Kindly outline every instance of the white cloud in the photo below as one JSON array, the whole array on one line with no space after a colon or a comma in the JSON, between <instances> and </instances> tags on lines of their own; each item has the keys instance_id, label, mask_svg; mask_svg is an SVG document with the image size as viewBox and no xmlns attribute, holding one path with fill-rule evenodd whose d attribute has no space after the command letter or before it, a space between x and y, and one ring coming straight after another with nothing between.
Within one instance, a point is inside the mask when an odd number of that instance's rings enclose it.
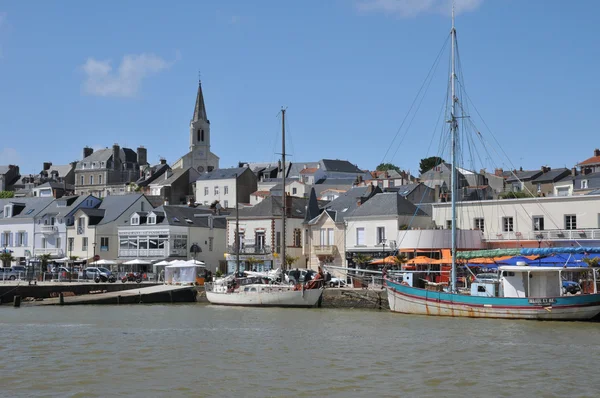
<instances>
[{"instance_id":1,"label":"white cloud","mask_svg":"<svg viewBox=\"0 0 600 398\"><path fill-rule=\"evenodd\" d=\"M16 149L12 148L3 148L0 152L0 164L3 165L8 165L10 164L19 165L21 159Z\"/></svg>"},{"instance_id":2,"label":"white cloud","mask_svg":"<svg viewBox=\"0 0 600 398\"><path fill-rule=\"evenodd\" d=\"M420 14L427 13L434 13L450 15L452 4L452 0L358 0L356 6L360 11L367 12L383 12L387 14L395 15L404 18L416 17ZM483 0L455 0L455 13L458 14L475 10L482 4Z\"/></svg>"},{"instance_id":3,"label":"white cloud","mask_svg":"<svg viewBox=\"0 0 600 398\"><path fill-rule=\"evenodd\" d=\"M172 66L173 63L153 54L130 54L124 56L118 68L114 70L110 60L98 60L92 57L88 58L82 68L86 76L83 86L84 91L89 94L101 96L132 97L138 93L142 80Z\"/></svg>"}]
</instances>

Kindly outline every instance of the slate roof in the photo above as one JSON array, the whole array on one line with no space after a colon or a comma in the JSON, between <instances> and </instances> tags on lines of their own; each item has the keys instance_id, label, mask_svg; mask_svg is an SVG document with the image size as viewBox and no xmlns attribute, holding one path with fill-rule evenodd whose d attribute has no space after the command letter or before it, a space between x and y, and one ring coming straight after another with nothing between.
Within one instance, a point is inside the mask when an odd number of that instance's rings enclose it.
<instances>
[{"instance_id":1,"label":"slate roof","mask_svg":"<svg viewBox=\"0 0 600 398\"><path fill-rule=\"evenodd\" d=\"M160 177L171 168L166 164L162 164L160 163L149 167L144 170L144 176L137 180L136 183L139 186L146 186L156 180ZM149 168L152 172L152 175L147 178L146 179L145 174Z\"/></svg>"},{"instance_id":2,"label":"slate roof","mask_svg":"<svg viewBox=\"0 0 600 398\"><path fill-rule=\"evenodd\" d=\"M164 212L164 217L159 224L166 224L176 226L184 226L209 228L209 216L213 213L209 212L204 212L192 207L186 206L166 205L168 206L161 206L155 209L157 213ZM225 229L226 225L226 215L213 215L213 228Z\"/></svg>"},{"instance_id":3,"label":"slate roof","mask_svg":"<svg viewBox=\"0 0 600 398\"><path fill-rule=\"evenodd\" d=\"M360 169L355 165L346 160L342 160L336 159L335 160L329 159L322 159L319 163L323 164L323 169L327 171L336 172L351 173L355 173L359 174L364 172Z\"/></svg>"},{"instance_id":4,"label":"slate roof","mask_svg":"<svg viewBox=\"0 0 600 398\"><path fill-rule=\"evenodd\" d=\"M72 170L72 166L69 164L65 165L54 165L50 166L49 170L47 170L48 174L48 176L52 176L52 171L54 171L58 172L58 177L65 177Z\"/></svg>"},{"instance_id":5,"label":"slate roof","mask_svg":"<svg viewBox=\"0 0 600 398\"><path fill-rule=\"evenodd\" d=\"M54 201L53 197L44 198L34 197L29 198L20 198L0 199L0 220L25 219L34 218ZM8 219L5 219L4 210L4 206L11 203L21 206L24 206L22 210L17 214Z\"/></svg>"},{"instance_id":6,"label":"slate roof","mask_svg":"<svg viewBox=\"0 0 600 398\"><path fill-rule=\"evenodd\" d=\"M511 176L506 179L506 183L507 182L530 181L537 178L542 175L542 171L540 170L535 170L523 171L519 170L514 173L515 174L511 173Z\"/></svg>"},{"instance_id":7,"label":"slate roof","mask_svg":"<svg viewBox=\"0 0 600 398\"><path fill-rule=\"evenodd\" d=\"M243 208L239 210L239 218L276 218L282 216L282 196L269 196L254 206ZM308 204L308 198L292 197L290 196L288 200L291 202L291 209L288 210L288 218L305 218L306 207ZM235 219L235 209L228 218L231 219Z\"/></svg>"},{"instance_id":8,"label":"slate roof","mask_svg":"<svg viewBox=\"0 0 600 398\"><path fill-rule=\"evenodd\" d=\"M574 178L574 190L582 190L580 181L584 180L588 181L586 189L593 189L600 188L600 172L592 173L585 175L581 174Z\"/></svg>"},{"instance_id":9,"label":"slate roof","mask_svg":"<svg viewBox=\"0 0 600 398\"><path fill-rule=\"evenodd\" d=\"M115 220L132 206L136 201L140 199L144 195L135 193L136 194L118 195L110 195L105 197L98 208L105 211L103 219L98 224L106 224L111 222Z\"/></svg>"},{"instance_id":10,"label":"slate roof","mask_svg":"<svg viewBox=\"0 0 600 398\"><path fill-rule=\"evenodd\" d=\"M389 215L393 216L398 215L427 215L422 211L409 201L403 197L395 193L380 193L375 195L363 204L355 209L351 214L345 217L349 218L356 217L385 216Z\"/></svg>"},{"instance_id":11,"label":"slate roof","mask_svg":"<svg viewBox=\"0 0 600 398\"><path fill-rule=\"evenodd\" d=\"M368 199L376 193L381 193L381 189L379 187L368 185L369 186L355 187L342 194L337 198L328 203L324 208L324 209L331 217L335 222L342 222L344 218L350 215L355 209L359 207L359 202L364 202L371 199ZM314 218L311 222L315 220Z\"/></svg>"},{"instance_id":12,"label":"slate roof","mask_svg":"<svg viewBox=\"0 0 600 398\"><path fill-rule=\"evenodd\" d=\"M421 184L418 183L414 183L416 184L408 184L402 185L395 187L390 187L390 192L392 189L398 193L398 195L405 197L409 195Z\"/></svg>"},{"instance_id":13,"label":"slate roof","mask_svg":"<svg viewBox=\"0 0 600 398\"><path fill-rule=\"evenodd\" d=\"M541 175L533 180L532 183L536 184L539 183L549 183L556 182L560 180L571 173L570 169L564 168L559 168L557 169L553 169Z\"/></svg>"},{"instance_id":14,"label":"slate roof","mask_svg":"<svg viewBox=\"0 0 600 398\"><path fill-rule=\"evenodd\" d=\"M49 188L47 187L54 189L63 189L64 191L65 187L67 191L74 191L74 186L70 184L65 184L61 182L51 181L49 181L45 183L38 186L34 187L34 189L41 188Z\"/></svg>"},{"instance_id":15,"label":"slate roof","mask_svg":"<svg viewBox=\"0 0 600 398\"><path fill-rule=\"evenodd\" d=\"M239 168L234 168L216 169L211 172L202 174L197 178L197 181L212 180L231 179L236 177L236 173L239 177L245 171L250 169L246 167L241 167Z\"/></svg>"},{"instance_id":16,"label":"slate roof","mask_svg":"<svg viewBox=\"0 0 600 398\"><path fill-rule=\"evenodd\" d=\"M64 196L60 198L53 201L44 211L40 216L43 216L49 214L55 214L59 217L64 217L68 215L81 204L84 200L88 199L92 195L82 195L78 196L70 196L68 197ZM66 201L66 207L60 206L58 205Z\"/></svg>"}]
</instances>

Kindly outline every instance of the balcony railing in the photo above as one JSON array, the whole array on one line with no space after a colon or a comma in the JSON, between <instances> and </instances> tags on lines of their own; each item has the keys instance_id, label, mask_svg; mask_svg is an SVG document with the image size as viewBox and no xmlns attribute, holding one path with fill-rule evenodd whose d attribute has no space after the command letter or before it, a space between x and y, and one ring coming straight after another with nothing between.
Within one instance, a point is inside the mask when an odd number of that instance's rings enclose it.
<instances>
[{"instance_id":1,"label":"balcony railing","mask_svg":"<svg viewBox=\"0 0 600 398\"><path fill-rule=\"evenodd\" d=\"M58 232L58 228L56 226L50 225L42 225L40 230L43 234L50 235L54 234Z\"/></svg>"},{"instance_id":2,"label":"balcony railing","mask_svg":"<svg viewBox=\"0 0 600 398\"><path fill-rule=\"evenodd\" d=\"M239 254L268 254L272 253L270 246L252 245L245 245L239 249ZM236 254L236 246L231 244L228 248L228 254Z\"/></svg>"},{"instance_id":3,"label":"balcony railing","mask_svg":"<svg viewBox=\"0 0 600 398\"><path fill-rule=\"evenodd\" d=\"M554 230L535 231L527 233L523 233L515 231L513 232L505 232L490 236L487 239L491 241L506 240L531 240L535 241L560 240L600 240L600 229L575 229L571 230L558 229Z\"/></svg>"},{"instance_id":4,"label":"balcony railing","mask_svg":"<svg viewBox=\"0 0 600 398\"><path fill-rule=\"evenodd\" d=\"M336 254L337 250L337 246L333 245L317 245L319 246L314 246L314 251L316 256L325 255L332 256Z\"/></svg>"},{"instance_id":5,"label":"balcony railing","mask_svg":"<svg viewBox=\"0 0 600 398\"><path fill-rule=\"evenodd\" d=\"M63 250L60 248L35 248L34 251L34 255L36 256L48 254L48 255L57 256L64 256Z\"/></svg>"}]
</instances>

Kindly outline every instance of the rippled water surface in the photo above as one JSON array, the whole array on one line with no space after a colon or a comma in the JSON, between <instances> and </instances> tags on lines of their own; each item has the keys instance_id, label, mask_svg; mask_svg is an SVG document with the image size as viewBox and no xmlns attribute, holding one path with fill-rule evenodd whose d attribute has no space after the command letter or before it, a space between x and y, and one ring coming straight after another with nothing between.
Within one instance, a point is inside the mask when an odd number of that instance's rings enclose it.
<instances>
[{"instance_id":1,"label":"rippled water surface","mask_svg":"<svg viewBox=\"0 0 600 398\"><path fill-rule=\"evenodd\" d=\"M386 397L403 396L486 396L599 397L600 323L566 323L418 317L371 311L320 309L244 309L195 305L38 307L14 309L10 307L0 307L0 388L4 397L21 396L53 397L160 396L178 397L213 396L259 397L368 396Z\"/></svg>"}]
</instances>

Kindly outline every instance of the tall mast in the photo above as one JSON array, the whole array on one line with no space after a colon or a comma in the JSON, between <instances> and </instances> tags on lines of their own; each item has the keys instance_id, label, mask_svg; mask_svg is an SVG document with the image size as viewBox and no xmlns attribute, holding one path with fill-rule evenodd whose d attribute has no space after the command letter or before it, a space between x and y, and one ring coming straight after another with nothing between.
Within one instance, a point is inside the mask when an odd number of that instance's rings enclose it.
<instances>
[{"instance_id":1,"label":"tall mast","mask_svg":"<svg viewBox=\"0 0 600 398\"><path fill-rule=\"evenodd\" d=\"M286 169L285 134L285 115L286 109L282 108L281 110L282 116L282 184L283 188L282 195L282 247L281 251L282 265L282 271L285 271L286 267Z\"/></svg>"},{"instance_id":2,"label":"tall mast","mask_svg":"<svg viewBox=\"0 0 600 398\"><path fill-rule=\"evenodd\" d=\"M240 247L241 245L239 231L239 215L238 192L238 175L236 172L235 177L235 193L236 199L235 203L236 209L236 235L235 239L236 249L236 276L239 272L239 268L240 262L239 258L240 254Z\"/></svg>"},{"instance_id":3,"label":"tall mast","mask_svg":"<svg viewBox=\"0 0 600 398\"><path fill-rule=\"evenodd\" d=\"M452 228L451 243L452 266L451 271L451 292L456 292L456 205L456 144L458 124L457 125L456 110L455 79L455 52L456 32L454 24L455 13L454 8L454 3L453 1L452 10L452 20L451 39L452 43L451 64L451 99L452 103L451 114L451 160L452 164L451 175L451 228Z\"/></svg>"}]
</instances>

